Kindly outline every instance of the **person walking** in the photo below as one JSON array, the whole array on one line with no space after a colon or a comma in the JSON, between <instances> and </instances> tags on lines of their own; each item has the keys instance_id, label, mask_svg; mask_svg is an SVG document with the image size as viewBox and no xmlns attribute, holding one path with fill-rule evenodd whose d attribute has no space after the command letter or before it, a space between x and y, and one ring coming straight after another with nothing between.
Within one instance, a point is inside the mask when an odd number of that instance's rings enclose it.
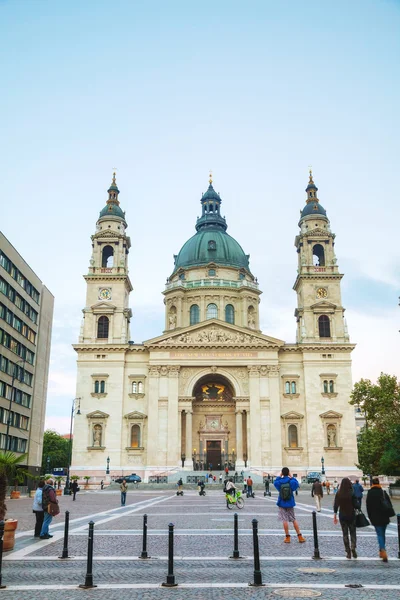
<instances>
[{"instance_id":1,"label":"person walking","mask_svg":"<svg viewBox=\"0 0 400 600\"><path fill-rule=\"evenodd\" d=\"M102 491L104 488L104 482L102 479L100 483L101 489Z\"/></svg>"},{"instance_id":2,"label":"person walking","mask_svg":"<svg viewBox=\"0 0 400 600\"><path fill-rule=\"evenodd\" d=\"M219 478L219 482L221 485L223 478L223 477L222 473L220 473Z\"/></svg>"},{"instance_id":3,"label":"person walking","mask_svg":"<svg viewBox=\"0 0 400 600\"><path fill-rule=\"evenodd\" d=\"M326 487L327 495L330 495L330 491L331 485L329 480L327 478L326 483Z\"/></svg>"},{"instance_id":4,"label":"person walking","mask_svg":"<svg viewBox=\"0 0 400 600\"><path fill-rule=\"evenodd\" d=\"M353 485L353 492L359 503L359 508L361 509L363 494L364 490L362 485L359 483L359 479L356 479L355 483Z\"/></svg>"},{"instance_id":5,"label":"person walking","mask_svg":"<svg viewBox=\"0 0 400 600\"><path fill-rule=\"evenodd\" d=\"M77 500L76 499L76 495L79 489L79 488L78 484L76 480L73 480L72 484L71 485L71 489L73 497L73 501Z\"/></svg>"},{"instance_id":6,"label":"person walking","mask_svg":"<svg viewBox=\"0 0 400 600\"><path fill-rule=\"evenodd\" d=\"M267 495L269 495L270 489L270 481L269 474L265 480L265 491Z\"/></svg>"},{"instance_id":7,"label":"person walking","mask_svg":"<svg viewBox=\"0 0 400 600\"><path fill-rule=\"evenodd\" d=\"M53 517L57 515L60 511L58 506L58 502L55 490L53 486L53 480L49 479L43 488L42 493L42 506L44 515L43 522L40 533L40 540L49 539L53 537L49 532L49 527L52 521Z\"/></svg>"},{"instance_id":8,"label":"person walking","mask_svg":"<svg viewBox=\"0 0 400 600\"><path fill-rule=\"evenodd\" d=\"M45 480L39 480L38 487L35 493L33 504L32 508L36 518L34 533L34 537L40 537L41 529L43 524L44 516L44 511L42 506L42 502L43 488L45 485Z\"/></svg>"},{"instance_id":9,"label":"person walking","mask_svg":"<svg viewBox=\"0 0 400 600\"><path fill-rule=\"evenodd\" d=\"M285 535L284 543L290 543L291 539L289 532L289 523L293 523L294 528L297 534L299 543L303 543L307 540L302 536L298 522L297 522L294 510L295 505L294 492L299 486L298 480L291 476L288 468L283 466L280 476L275 478L274 485L279 493L278 497L277 506L279 507L278 516L279 519L283 524Z\"/></svg>"},{"instance_id":10,"label":"person walking","mask_svg":"<svg viewBox=\"0 0 400 600\"><path fill-rule=\"evenodd\" d=\"M367 494L366 501L366 505L368 517L376 532L379 546L379 555L383 562L388 562L388 557L386 549L386 530L387 526L390 522L390 516L396 516L390 498L380 484L378 477L372 477L372 485Z\"/></svg>"},{"instance_id":11,"label":"person walking","mask_svg":"<svg viewBox=\"0 0 400 600\"><path fill-rule=\"evenodd\" d=\"M334 505L334 524L336 525L338 521L337 516L339 510L339 521L342 529L343 541L345 547L347 559L357 558L356 544L356 520L355 509L358 508L358 501L354 496L352 484L348 477L342 479L339 489L335 496Z\"/></svg>"},{"instance_id":12,"label":"person walking","mask_svg":"<svg viewBox=\"0 0 400 600\"><path fill-rule=\"evenodd\" d=\"M253 481L250 474L247 480L247 498L252 497L253 497L253 488L252 490L253 485Z\"/></svg>"},{"instance_id":13,"label":"person walking","mask_svg":"<svg viewBox=\"0 0 400 600\"><path fill-rule=\"evenodd\" d=\"M317 512L321 512L321 501L323 497L323 486L322 486L320 481L318 480L313 483L311 492L311 496L314 497L317 510Z\"/></svg>"},{"instance_id":14,"label":"person walking","mask_svg":"<svg viewBox=\"0 0 400 600\"><path fill-rule=\"evenodd\" d=\"M333 490L335 496L338 490L339 486L339 485L337 481L337 479L335 479L333 483Z\"/></svg>"},{"instance_id":15,"label":"person walking","mask_svg":"<svg viewBox=\"0 0 400 600\"><path fill-rule=\"evenodd\" d=\"M126 498L128 487L128 486L125 479L124 478L121 484L120 483L121 501L121 506L125 506L126 502Z\"/></svg>"}]
</instances>

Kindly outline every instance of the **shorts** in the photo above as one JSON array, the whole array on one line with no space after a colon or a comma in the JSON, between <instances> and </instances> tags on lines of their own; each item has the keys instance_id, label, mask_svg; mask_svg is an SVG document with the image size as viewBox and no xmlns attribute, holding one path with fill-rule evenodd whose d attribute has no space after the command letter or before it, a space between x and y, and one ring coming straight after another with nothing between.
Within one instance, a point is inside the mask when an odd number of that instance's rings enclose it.
<instances>
[{"instance_id":1,"label":"shorts","mask_svg":"<svg viewBox=\"0 0 400 600\"><path fill-rule=\"evenodd\" d=\"M282 507L278 507L278 519L283 522L294 522L296 519L294 509L294 507L286 508Z\"/></svg>"}]
</instances>

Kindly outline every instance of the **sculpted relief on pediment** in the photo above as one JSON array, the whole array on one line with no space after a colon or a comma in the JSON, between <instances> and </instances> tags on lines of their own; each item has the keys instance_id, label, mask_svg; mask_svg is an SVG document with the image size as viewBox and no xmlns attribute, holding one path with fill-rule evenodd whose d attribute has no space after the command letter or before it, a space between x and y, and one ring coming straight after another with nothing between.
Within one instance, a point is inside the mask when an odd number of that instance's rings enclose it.
<instances>
[{"instance_id":1,"label":"sculpted relief on pediment","mask_svg":"<svg viewBox=\"0 0 400 600\"><path fill-rule=\"evenodd\" d=\"M268 340L265 340L258 336L236 331L230 331L218 326L211 326L213 327L203 329L199 331L189 332L184 332L180 334L161 341L159 345L166 346L175 345L173 346L194 345L218 345L225 346L230 345L235 346L239 345L256 346L264 346L268 344Z\"/></svg>"}]
</instances>

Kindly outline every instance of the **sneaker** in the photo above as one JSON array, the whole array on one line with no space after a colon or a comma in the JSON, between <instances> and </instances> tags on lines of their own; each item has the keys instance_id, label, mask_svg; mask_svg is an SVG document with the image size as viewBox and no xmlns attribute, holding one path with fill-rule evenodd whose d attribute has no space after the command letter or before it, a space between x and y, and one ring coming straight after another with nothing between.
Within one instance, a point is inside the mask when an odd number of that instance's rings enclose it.
<instances>
[{"instance_id":1,"label":"sneaker","mask_svg":"<svg viewBox=\"0 0 400 600\"><path fill-rule=\"evenodd\" d=\"M43 540L49 539L54 536L47 535L43 535L45 536L40 536L40 539Z\"/></svg>"},{"instance_id":2,"label":"sneaker","mask_svg":"<svg viewBox=\"0 0 400 600\"><path fill-rule=\"evenodd\" d=\"M304 543L306 541L304 537L303 537L301 533L299 534L298 535L298 539L299 543Z\"/></svg>"},{"instance_id":3,"label":"sneaker","mask_svg":"<svg viewBox=\"0 0 400 600\"><path fill-rule=\"evenodd\" d=\"M347 559L351 559L351 552L349 549L346 553L346 557Z\"/></svg>"},{"instance_id":4,"label":"sneaker","mask_svg":"<svg viewBox=\"0 0 400 600\"><path fill-rule=\"evenodd\" d=\"M290 543L291 541L291 537L290 535L286 535L284 541L284 543Z\"/></svg>"},{"instance_id":5,"label":"sneaker","mask_svg":"<svg viewBox=\"0 0 400 600\"><path fill-rule=\"evenodd\" d=\"M354 559L357 559L358 557L357 552L355 548L353 548L351 552L352 552L352 555Z\"/></svg>"},{"instance_id":6,"label":"sneaker","mask_svg":"<svg viewBox=\"0 0 400 600\"><path fill-rule=\"evenodd\" d=\"M380 556L381 559L382 557L383 562L388 562L388 556L386 550L380 550L379 554Z\"/></svg>"}]
</instances>

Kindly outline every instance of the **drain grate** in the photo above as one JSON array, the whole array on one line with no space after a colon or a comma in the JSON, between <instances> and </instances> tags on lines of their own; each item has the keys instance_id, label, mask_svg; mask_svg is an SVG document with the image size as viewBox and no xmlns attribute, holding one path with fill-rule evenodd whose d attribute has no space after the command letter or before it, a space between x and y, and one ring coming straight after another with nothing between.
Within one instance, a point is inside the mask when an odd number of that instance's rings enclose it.
<instances>
[{"instance_id":1,"label":"drain grate","mask_svg":"<svg viewBox=\"0 0 400 600\"><path fill-rule=\"evenodd\" d=\"M294 589L282 589L274 591L273 593L278 596L286 598L311 598L320 597L323 593L312 590L306 589Z\"/></svg>"}]
</instances>

